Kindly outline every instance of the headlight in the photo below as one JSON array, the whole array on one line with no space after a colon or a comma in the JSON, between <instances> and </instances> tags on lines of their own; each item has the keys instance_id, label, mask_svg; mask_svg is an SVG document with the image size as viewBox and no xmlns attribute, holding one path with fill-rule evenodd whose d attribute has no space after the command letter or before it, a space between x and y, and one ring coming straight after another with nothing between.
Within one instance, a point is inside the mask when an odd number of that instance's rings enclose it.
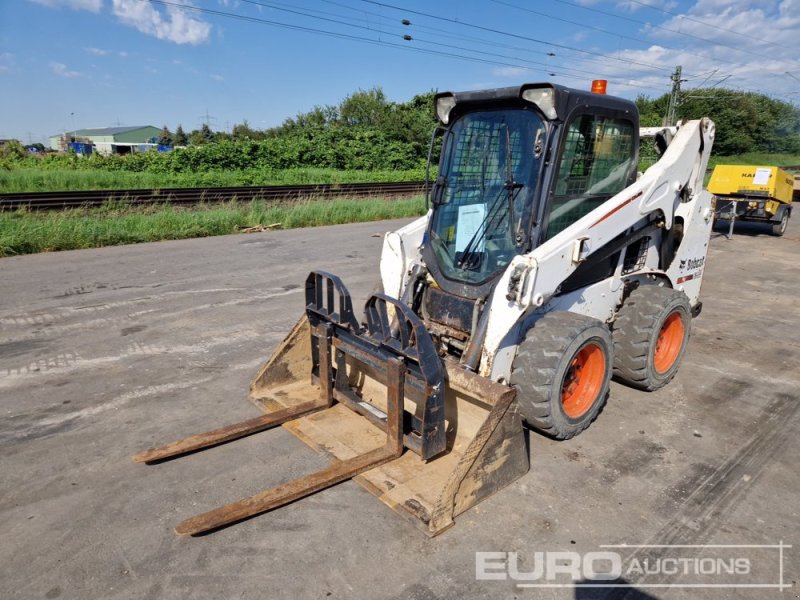
<instances>
[{"instance_id":1,"label":"headlight","mask_svg":"<svg viewBox=\"0 0 800 600\"><path fill-rule=\"evenodd\" d=\"M548 87L530 88L523 90L522 95L523 99L536 105L544 114L549 119L555 119L558 117L555 106L555 89Z\"/></svg>"},{"instance_id":2,"label":"headlight","mask_svg":"<svg viewBox=\"0 0 800 600\"><path fill-rule=\"evenodd\" d=\"M448 94L447 95L443 95L436 98L436 112L438 117L443 124L447 125L449 120L449 114L456 104L455 96Z\"/></svg>"}]
</instances>

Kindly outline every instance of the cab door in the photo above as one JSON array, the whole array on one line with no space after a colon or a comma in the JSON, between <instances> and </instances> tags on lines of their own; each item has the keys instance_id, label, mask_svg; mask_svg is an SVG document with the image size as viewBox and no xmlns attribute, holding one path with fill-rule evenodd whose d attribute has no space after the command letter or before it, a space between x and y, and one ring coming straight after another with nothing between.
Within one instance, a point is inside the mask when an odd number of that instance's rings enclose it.
<instances>
[{"instance_id":1,"label":"cab door","mask_svg":"<svg viewBox=\"0 0 800 600\"><path fill-rule=\"evenodd\" d=\"M556 171L545 211L541 242L547 241L621 191L636 180L636 170L638 158L638 132L629 118L609 111L601 113L578 111L572 113L561 135Z\"/></svg>"}]
</instances>

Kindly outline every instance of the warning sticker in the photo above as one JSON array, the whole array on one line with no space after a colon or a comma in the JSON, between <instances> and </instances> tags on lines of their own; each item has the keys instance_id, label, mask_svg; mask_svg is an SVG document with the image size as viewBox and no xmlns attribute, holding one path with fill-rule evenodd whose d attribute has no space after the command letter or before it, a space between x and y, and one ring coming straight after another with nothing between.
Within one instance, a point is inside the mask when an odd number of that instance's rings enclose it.
<instances>
[{"instance_id":1,"label":"warning sticker","mask_svg":"<svg viewBox=\"0 0 800 600\"><path fill-rule=\"evenodd\" d=\"M753 185L767 185L769 181L771 174L771 169L767 168L757 168L753 180Z\"/></svg>"}]
</instances>

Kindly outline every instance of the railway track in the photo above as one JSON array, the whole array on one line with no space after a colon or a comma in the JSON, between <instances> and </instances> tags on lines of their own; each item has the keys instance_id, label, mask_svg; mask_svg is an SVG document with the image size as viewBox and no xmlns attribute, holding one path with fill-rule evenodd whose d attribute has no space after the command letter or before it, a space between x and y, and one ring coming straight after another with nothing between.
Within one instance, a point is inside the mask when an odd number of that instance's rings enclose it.
<instances>
[{"instance_id":1,"label":"railway track","mask_svg":"<svg viewBox=\"0 0 800 600\"><path fill-rule=\"evenodd\" d=\"M242 201L261 199L269 202L292 201L309 198L363 197L375 197L394 198L419 194L424 191L425 184L421 181L408 182L290 185L242 187L173 188L112 190L11 193L0 193L0 211L16 210L22 208L33 210L58 210L70 208L99 206L109 201L119 201L142 205L166 203L177 205L192 205L200 203L217 203L235 200Z\"/></svg>"},{"instance_id":2,"label":"railway track","mask_svg":"<svg viewBox=\"0 0 800 600\"><path fill-rule=\"evenodd\" d=\"M70 208L99 206L108 201L120 201L141 205L167 203L175 205L192 205L200 203L219 203L233 200L246 201L257 199L274 202L299 200L309 198L372 197L394 198L421 194L426 186L423 181L406 182L288 185L270 186L179 188L78 191L0 193L0 211L16 210L22 208L33 210L58 210ZM789 171L800 171L800 165L781 167Z\"/></svg>"}]
</instances>

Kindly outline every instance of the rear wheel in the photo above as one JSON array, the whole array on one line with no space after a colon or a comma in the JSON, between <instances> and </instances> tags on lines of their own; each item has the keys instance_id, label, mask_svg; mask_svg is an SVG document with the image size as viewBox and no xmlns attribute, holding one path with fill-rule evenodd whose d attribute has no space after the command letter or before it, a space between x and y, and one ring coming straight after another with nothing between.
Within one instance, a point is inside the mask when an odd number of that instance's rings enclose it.
<instances>
[{"instance_id":1,"label":"rear wheel","mask_svg":"<svg viewBox=\"0 0 800 600\"><path fill-rule=\"evenodd\" d=\"M517 399L523 416L531 427L556 439L567 439L573 437L588 427L602 409L608 395L612 366L612 339L608 328L598 320L567 312L553 312L545 315L529 330L518 348L512 367L511 384L517 388Z\"/></svg>"},{"instance_id":2,"label":"rear wheel","mask_svg":"<svg viewBox=\"0 0 800 600\"><path fill-rule=\"evenodd\" d=\"M776 236L783 236L786 231L788 225L789 215L788 211L784 211L781 219L779 222L772 225L772 234Z\"/></svg>"},{"instance_id":3,"label":"rear wheel","mask_svg":"<svg viewBox=\"0 0 800 600\"><path fill-rule=\"evenodd\" d=\"M687 297L682 291L645 284L632 291L621 307L613 327L614 349L614 375L619 381L636 388L652 391L664 386L675 376L683 357L691 328L691 308Z\"/></svg>"}]
</instances>

